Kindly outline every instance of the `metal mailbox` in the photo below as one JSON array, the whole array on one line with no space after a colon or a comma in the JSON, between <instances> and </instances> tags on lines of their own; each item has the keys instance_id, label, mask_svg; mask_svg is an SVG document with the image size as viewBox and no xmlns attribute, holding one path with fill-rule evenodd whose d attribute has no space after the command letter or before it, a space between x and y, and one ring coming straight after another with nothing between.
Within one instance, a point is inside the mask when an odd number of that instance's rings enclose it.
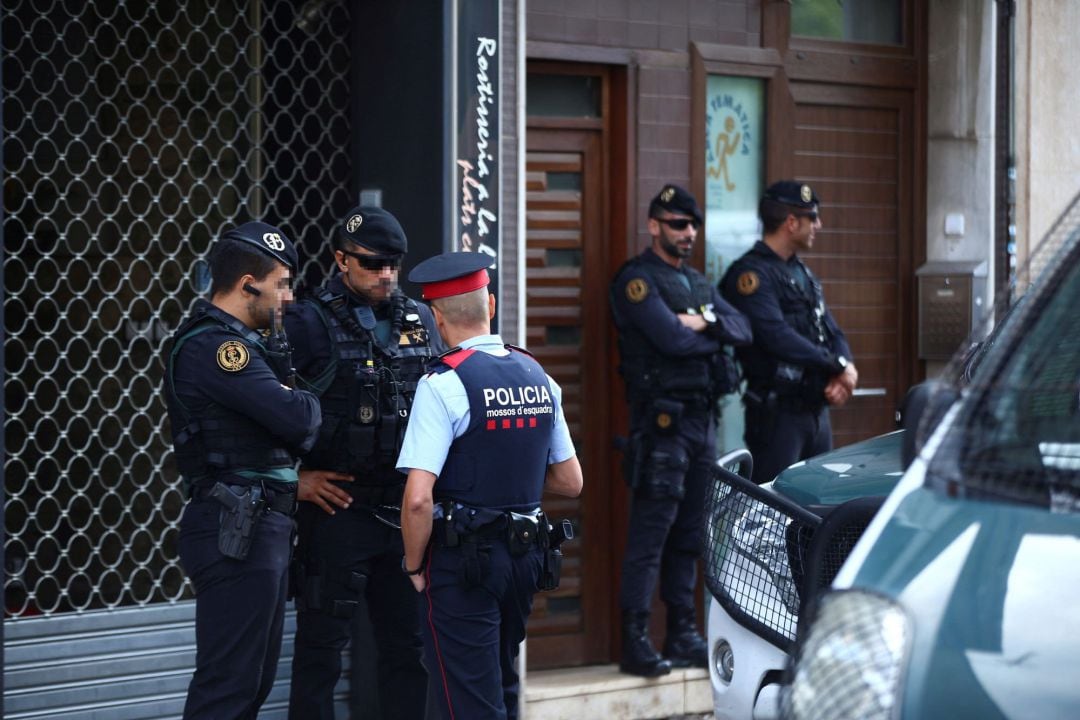
<instances>
[{"instance_id":1,"label":"metal mailbox","mask_svg":"<svg viewBox=\"0 0 1080 720\"><path fill-rule=\"evenodd\" d=\"M987 261L929 261L916 270L918 282L918 353L921 360L947 360L952 356L982 319L986 304L985 297L988 269Z\"/></svg>"}]
</instances>

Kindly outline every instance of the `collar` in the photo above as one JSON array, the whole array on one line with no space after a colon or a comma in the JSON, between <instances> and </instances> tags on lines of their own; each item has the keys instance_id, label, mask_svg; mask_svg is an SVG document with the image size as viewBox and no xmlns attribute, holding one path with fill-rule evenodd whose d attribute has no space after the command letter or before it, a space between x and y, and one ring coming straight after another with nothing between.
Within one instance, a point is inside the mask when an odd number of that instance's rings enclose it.
<instances>
[{"instance_id":1,"label":"collar","mask_svg":"<svg viewBox=\"0 0 1080 720\"><path fill-rule=\"evenodd\" d=\"M684 273L688 263L684 260L678 267L673 266L658 255L651 246L645 249L641 255L643 260L671 270L677 272Z\"/></svg>"},{"instance_id":2,"label":"collar","mask_svg":"<svg viewBox=\"0 0 1080 720\"><path fill-rule=\"evenodd\" d=\"M482 335L474 336L463 341L458 345L462 350L474 348L479 349L483 349L487 346L502 349L505 345L499 334Z\"/></svg>"},{"instance_id":3,"label":"collar","mask_svg":"<svg viewBox=\"0 0 1080 720\"><path fill-rule=\"evenodd\" d=\"M389 301L385 301L376 306L372 306L367 299L353 292L343 281L340 273L338 273L327 282L326 289L330 292L345 298L350 305L366 306L371 307L374 312L378 315L384 315L387 307L389 306Z\"/></svg>"}]
</instances>

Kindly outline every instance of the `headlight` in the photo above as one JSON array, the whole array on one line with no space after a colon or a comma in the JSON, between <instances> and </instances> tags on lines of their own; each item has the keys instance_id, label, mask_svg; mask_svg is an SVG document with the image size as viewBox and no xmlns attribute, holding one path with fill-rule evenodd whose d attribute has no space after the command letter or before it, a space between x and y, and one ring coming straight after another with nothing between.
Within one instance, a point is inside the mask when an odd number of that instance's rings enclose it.
<instances>
[{"instance_id":1,"label":"headlight","mask_svg":"<svg viewBox=\"0 0 1080 720\"><path fill-rule=\"evenodd\" d=\"M902 676L911 640L911 624L902 608L890 599L857 590L831 592L821 598L818 612L800 652L791 686L784 690L781 715L788 720L885 720L896 716Z\"/></svg>"}]
</instances>

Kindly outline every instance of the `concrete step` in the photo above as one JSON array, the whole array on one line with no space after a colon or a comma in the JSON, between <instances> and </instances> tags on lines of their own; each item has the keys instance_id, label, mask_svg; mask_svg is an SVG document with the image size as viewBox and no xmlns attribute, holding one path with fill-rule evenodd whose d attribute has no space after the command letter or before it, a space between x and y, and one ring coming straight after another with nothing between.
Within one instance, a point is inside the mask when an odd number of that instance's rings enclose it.
<instances>
[{"instance_id":1,"label":"concrete step","mask_svg":"<svg viewBox=\"0 0 1080 720\"><path fill-rule=\"evenodd\" d=\"M604 665L529 672L525 680L525 720L649 720L712 713L712 699L708 671L700 669L674 670L670 675L649 679L620 674L617 665Z\"/></svg>"}]
</instances>

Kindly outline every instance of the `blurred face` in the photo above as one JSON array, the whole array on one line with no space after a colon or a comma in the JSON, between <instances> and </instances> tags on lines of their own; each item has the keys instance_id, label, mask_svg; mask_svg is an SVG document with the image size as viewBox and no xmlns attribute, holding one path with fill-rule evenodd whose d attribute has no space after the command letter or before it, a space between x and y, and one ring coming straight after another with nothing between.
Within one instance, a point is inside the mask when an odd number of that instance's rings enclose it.
<instances>
[{"instance_id":1,"label":"blurred face","mask_svg":"<svg viewBox=\"0 0 1080 720\"><path fill-rule=\"evenodd\" d=\"M289 268L278 263L269 274L261 280L256 280L251 276L245 276L244 283L253 287L259 291L259 295L248 294L248 310L252 317L259 323L257 327L272 327L276 316L280 319L280 313L285 305L292 302L291 275Z\"/></svg>"},{"instance_id":2,"label":"blurred face","mask_svg":"<svg viewBox=\"0 0 1080 720\"><path fill-rule=\"evenodd\" d=\"M342 280L351 291L368 300L372 305L387 301L397 286L402 255L389 255L379 254L357 245L352 245L350 250L335 250L335 257L342 274Z\"/></svg>"},{"instance_id":3,"label":"blurred face","mask_svg":"<svg viewBox=\"0 0 1080 720\"><path fill-rule=\"evenodd\" d=\"M789 223L795 222L790 227L792 240L797 250L808 250L812 247L817 231L821 229L822 223L816 207L815 209L793 213L788 218Z\"/></svg>"},{"instance_id":4,"label":"blurred face","mask_svg":"<svg viewBox=\"0 0 1080 720\"><path fill-rule=\"evenodd\" d=\"M690 216L663 211L659 217L650 218L648 222L649 231L653 238L653 246L655 251L674 261L680 261L690 257L697 231L697 222Z\"/></svg>"}]
</instances>

